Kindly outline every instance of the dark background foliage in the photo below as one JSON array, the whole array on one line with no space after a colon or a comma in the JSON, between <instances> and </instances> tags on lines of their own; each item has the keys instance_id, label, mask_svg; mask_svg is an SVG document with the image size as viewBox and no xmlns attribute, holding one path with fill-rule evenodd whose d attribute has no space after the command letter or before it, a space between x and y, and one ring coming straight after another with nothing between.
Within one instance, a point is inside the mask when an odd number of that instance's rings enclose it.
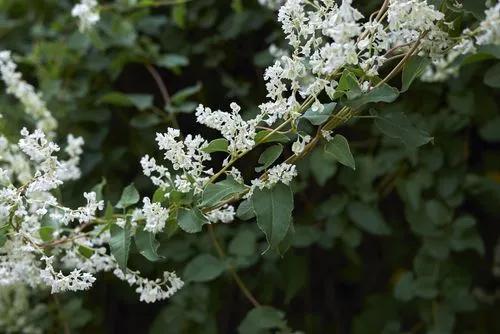
<instances>
[{"instance_id":1,"label":"dark background foliage","mask_svg":"<svg viewBox=\"0 0 500 334\"><path fill-rule=\"evenodd\" d=\"M358 167L354 172L332 161L319 148L299 164L299 180L294 184L295 196L294 222L296 231L292 246L284 257L262 253L266 242L253 221L216 226L217 236L232 263L260 303L284 311L289 327L308 333L500 333L498 302L480 296L495 296L500 280L493 274L500 220L500 121L498 84L485 83L484 76L498 62L493 57L465 66L458 77L441 84L417 83L392 105L375 105L379 113L403 112L416 127L434 137L432 142L419 148L383 134L383 126L370 118L360 118L337 130L349 140ZM251 114L265 98L263 71L272 61L268 45L286 46L273 12L254 1L195 0L182 4L145 8L134 6L135 1L102 2L101 22L87 35L79 33L74 19L69 14L73 3L65 0L5 0L0 2L0 48L13 50L25 78L39 88L60 123L61 141L67 132L83 136L86 140L82 180L66 186L62 193L70 205L79 204L82 189L87 190L105 178L105 198L115 203L125 185L133 181L142 194L150 196L155 189L140 172L139 160L145 153L159 158L153 135L169 126L180 127L183 133L200 133L212 139L216 134L195 124L192 112L198 103L226 110L232 100L241 104L245 113ZM95 288L86 293L62 295L56 300L40 291L35 298L50 305L44 318L36 321L50 332L110 333L234 333L252 307L229 275L210 266L199 270L215 270L217 278L206 282L188 282L183 290L169 300L151 305L140 303L134 291L111 275L101 275ZM175 268L181 275L199 254L218 256L207 231L192 236L179 232L172 236L162 235L160 253L167 258L163 263L148 263L137 251L131 256L130 265L152 277L164 270ZM9 117L0 120L1 131L15 138L22 124L28 123L14 98L1 94L0 107ZM158 71L168 90L170 100L166 102L147 66ZM250 178L259 152L252 153L238 167ZM360 2L365 14L378 5L377 0ZM467 1L466 8L481 14L481 2ZM258 324L251 324L252 333L260 333ZM394 79L393 86L400 87L399 79Z\"/></svg>"}]
</instances>

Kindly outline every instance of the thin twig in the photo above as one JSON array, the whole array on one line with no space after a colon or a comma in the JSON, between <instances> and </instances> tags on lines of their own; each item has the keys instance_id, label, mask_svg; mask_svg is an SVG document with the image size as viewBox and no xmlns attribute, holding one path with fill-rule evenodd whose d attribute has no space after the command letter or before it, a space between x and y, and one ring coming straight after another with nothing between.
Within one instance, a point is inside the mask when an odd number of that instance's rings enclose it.
<instances>
[{"instance_id":1,"label":"thin twig","mask_svg":"<svg viewBox=\"0 0 500 334\"><path fill-rule=\"evenodd\" d=\"M414 53L417 49L420 44L422 39L427 35L428 31L426 31L421 34L417 40L403 58L398 64L386 77L377 84L374 88L377 88L391 79L402 69L406 62Z\"/></svg>"},{"instance_id":2,"label":"thin twig","mask_svg":"<svg viewBox=\"0 0 500 334\"><path fill-rule=\"evenodd\" d=\"M170 102L170 96L166 87L161 77L161 76L154 66L150 64L146 63L145 66L148 71L154 79L160 91L165 104L167 106Z\"/></svg>"},{"instance_id":3,"label":"thin twig","mask_svg":"<svg viewBox=\"0 0 500 334\"><path fill-rule=\"evenodd\" d=\"M148 71L151 75L155 81L161 93L164 103L165 106L169 105L171 100L168 90L161 76L154 66L146 62L145 66ZM175 128L180 129L179 124L175 115L176 114L172 112L170 113L169 114L169 119L172 123L172 124Z\"/></svg>"},{"instance_id":4,"label":"thin twig","mask_svg":"<svg viewBox=\"0 0 500 334\"><path fill-rule=\"evenodd\" d=\"M228 270L231 275L240 289L253 306L257 307L261 305L252 294L238 274L233 266L230 263L228 266ZM210 224L208 228L211 239L218 254L221 259L224 260L227 258L225 253L220 244L215 233L215 228Z\"/></svg>"}]
</instances>

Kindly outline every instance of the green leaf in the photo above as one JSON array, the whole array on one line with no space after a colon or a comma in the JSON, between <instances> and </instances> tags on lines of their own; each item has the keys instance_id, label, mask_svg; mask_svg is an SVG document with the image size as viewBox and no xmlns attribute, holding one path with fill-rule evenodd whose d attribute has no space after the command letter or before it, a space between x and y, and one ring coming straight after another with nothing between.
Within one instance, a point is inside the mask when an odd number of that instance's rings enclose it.
<instances>
[{"instance_id":1,"label":"green leaf","mask_svg":"<svg viewBox=\"0 0 500 334\"><path fill-rule=\"evenodd\" d=\"M144 129L152 127L162 123L162 120L158 115L154 114L140 114L138 115L133 117L130 121L130 125L136 128L140 129Z\"/></svg>"},{"instance_id":2,"label":"green leaf","mask_svg":"<svg viewBox=\"0 0 500 334\"><path fill-rule=\"evenodd\" d=\"M137 229L134 237L135 243L140 254L144 256L148 260L153 262L158 261L162 258L157 253L160 243L155 239L155 235L152 233L143 229L143 226Z\"/></svg>"},{"instance_id":3,"label":"green leaf","mask_svg":"<svg viewBox=\"0 0 500 334\"><path fill-rule=\"evenodd\" d=\"M160 187L154 192L152 199L152 202L155 203L164 203L167 199L166 195L168 194L168 190Z\"/></svg>"},{"instance_id":4,"label":"green leaf","mask_svg":"<svg viewBox=\"0 0 500 334\"><path fill-rule=\"evenodd\" d=\"M467 11L474 15L477 19L483 19L484 17L484 12L486 8L485 3L484 1L470 0L462 0L461 2L465 11Z\"/></svg>"},{"instance_id":5,"label":"green leaf","mask_svg":"<svg viewBox=\"0 0 500 334\"><path fill-rule=\"evenodd\" d=\"M148 94L127 94L127 96L135 107L140 110L144 110L149 108L152 107L153 103L153 96Z\"/></svg>"},{"instance_id":6,"label":"green leaf","mask_svg":"<svg viewBox=\"0 0 500 334\"><path fill-rule=\"evenodd\" d=\"M96 193L96 201L101 201L103 198L103 189L106 184L106 179L104 178L102 178L101 182L93 187L91 190L91 191Z\"/></svg>"},{"instance_id":7,"label":"green leaf","mask_svg":"<svg viewBox=\"0 0 500 334\"><path fill-rule=\"evenodd\" d=\"M10 225L9 224L5 224L0 226L0 247L2 247L5 243L7 240L7 234L10 227Z\"/></svg>"},{"instance_id":8,"label":"green leaf","mask_svg":"<svg viewBox=\"0 0 500 334\"><path fill-rule=\"evenodd\" d=\"M311 106L303 115L302 118L304 118L308 120L312 125L320 125L327 121L330 116L335 108L336 104L335 102L331 102L333 103L328 103L323 105L323 109L321 111L317 110L313 110Z\"/></svg>"},{"instance_id":9,"label":"green leaf","mask_svg":"<svg viewBox=\"0 0 500 334\"><path fill-rule=\"evenodd\" d=\"M92 256L95 252L95 250L91 248L84 245L79 245L78 248L78 252L83 256L86 258L91 258Z\"/></svg>"},{"instance_id":10,"label":"green leaf","mask_svg":"<svg viewBox=\"0 0 500 334\"><path fill-rule=\"evenodd\" d=\"M402 76L402 87L401 92L406 92L414 80L422 75L427 66L430 64L430 60L427 58L415 55L408 60L403 69Z\"/></svg>"},{"instance_id":11,"label":"green leaf","mask_svg":"<svg viewBox=\"0 0 500 334\"><path fill-rule=\"evenodd\" d=\"M437 200L430 200L425 203L425 211L432 222L436 225L444 225L450 223L452 219L452 211L441 202Z\"/></svg>"},{"instance_id":12,"label":"green leaf","mask_svg":"<svg viewBox=\"0 0 500 334\"><path fill-rule=\"evenodd\" d=\"M186 66L190 63L189 62L188 58L182 55L176 54L167 54L160 56L160 57L156 62L157 65L169 69L174 69L179 67Z\"/></svg>"},{"instance_id":13,"label":"green leaf","mask_svg":"<svg viewBox=\"0 0 500 334\"><path fill-rule=\"evenodd\" d=\"M246 257L255 254L256 250L256 241L257 237L255 233L249 230L245 229L243 230L239 230L235 236L231 241L228 248L229 253L238 256Z\"/></svg>"},{"instance_id":14,"label":"green leaf","mask_svg":"<svg viewBox=\"0 0 500 334\"><path fill-rule=\"evenodd\" d=\"M361 95L361 90L358 83L356 76L352 72L348 70L344 70L340 79L334 95L335 98L338 98L344 95L346 95L349 100L357 98Z\"/></svg>"},{"instance_id":15,"label":"green leaf","mask_svg":"<svg viewBox=\"0 0 500 334\"><path fill-rule=\"evenodd\" d=\"M267 148L260 156L258 160L258 162L262 165L260 166L255 168L255 172L260 172L266 169L270 166L278 159L281 154L283 150L283 146L281 144L277 144Z\"/></svg>"},{"instance_id":16,"label":"green leaf","mask_svg":"<svg viewBox=\"0 0 500 334\"><path fill-rule=\"evenodd\" d=\"M207 153L220 152L228 152L228 144L229 146L227 139L223 138L219 138L213 140L204 148L202 150Z\"/></svg>"},{"instance_id":17,"label":"green leaf","mask_svg":"<svg viewBox=\"0 0 500 334\"><path fill-rule=\"evenodd\" d=\"M189 282L205 282L210 281L216 278L222 274L225 269L224 263L220 260L212 255L208 254L200 254L190 261L186 266L183 275L184 279Z\"/></svg>"},{"instance_id":18,"label":"green leaf","mask_svg":"<svg viewBox=\"0 0 500 334\"><path fill-rule=\"evenodd\" d=\"M485 84L491 87L496 88L500 88L500 64L496 64L488 69L484 76L483 80Z\"/></svg>"},{"instance_id":19,"label":"green leaf","mask_svg":"<svg viewBox=\"0 0 500 334\"><path fill-rule=\"evenodd\" d=\"M179 28L184 28L186 24L186 20L187 12L186 6L184 3L173 5L172 8L171 14L173 21Z\"/></svg>"},{"instance_id":20,"label":"green leaf","mask_svg":"<svg viewBox=\"0 0 500 334\"><path fill-rule=\"evenodd\" d=\"M390 113L386 113L382 115L376 115L375 125L382 133L392 138L400 139L408 149L413 149L428 143L434 139L427 132L416 128L409 120L403 112L392 112Z\"/></svg>"},{"instance_id":21,"label":"green leaf","mask_svg":"<svg viewBox=\"0 0 500 334\"><path fill-rule=\"evenodd\" d=\"M195 94L200 91L202 87L201 83L198 82L196 85L190 86L185 88L178 91L173 95L172 94L171 99L172 103L174 103L178 104L185 101L187 98Z\"/></svg>"},{"instance_id":22,"label":"green leaf","mask_svg":"<svg viewBox=\"0 0 500 334\"><path fill-rule=\"evenodd\" d=\"M128 107L134 106L133 105L133 104L126 94L119 92L111 92L103 95L99 98L98 97L97 103L100 104L109 104L117 106Z\"/></svg>"},{"instance_id":23,"label":"green leaf","mask_svg":"<svg viewBox=\"0 0 500 334\"><path fill-rule=\"evenodd\" d=\"M354 158L350 150L348 142L346 138L341 135L337 134L332 140L325 145L325 152L333 157L342 164L351 168L355 171L355 163Z\"/></svg>"},{"instance_id":24,"label":"green leaf","mask_svg":"<svg viewBox=\"0 0 500 334\"><path fill-rule=\"evenodd\" d=\"M370 233L377 235L389 235L391 231L390 227L386 223L378 210L371 206L361 202L352 202L348 204L347 210L349 218L357 225L362 229Z\"/></svg>"},{"instance_id":25,"label":"green leaf","mask_svg":"<svg viewBox=\"0 0 500 334\"><path fill-rule=\"evenodd\" d=\"M269 306L260 306L255 308L248 312L244 319L241 323L238 328L238 334L259 334L266 333L273 329L278 329L285 330L287 326L284 317L286 316L283 312L273 308Z\"/></svg>"},{"instance_id":26,"label":"green leaf","mask_svg":"<svg viewBox=\"0 0 500 334\"><path fill-rule=\"evenodd\" d=\"M270 130L260 130L256 135L254 139L257 144L261 144L271 142L276 142L285 143L289 142L290 139L285 135L277 132L273 133L272 134Z\"/></svg>"},{"instance_id":27,"label":"green leaf","mask_svg":"<svg viewBox=\"0 0 500 334\"><path fill-rule=\"evenodd\" d=\"M395 101L399 95L399 91L395 88L388 85L384 83L380 86L376 87L356 98L348 101L344 101L345 105L349 106L354 109L358 109L360 107L369 103L385 102L388 103Z\"/></svg>"},{"instance_id":28,"label":"green leaf","mask_svg":"<svg viewBox=\"0 0 500 334\"><path fill-rule=\"evenodd\" d=\"M451 248L456 251L463 251L469 249L477 251L480 255L484 255L485 250L484 243L481 237L477 231L475 227L476 221L474 217L468 216L464 216L457 219L453 224L453 229L451 239Z\"/></svg>"},{"instance_id":29,"label":"green leaf","mask_svg":"<svg viewBox=\"0 0 500 334\"><path fill-rule=\"evenodd\" d=\"M257 218L257 226L263 231L266 236L267 241L269 245L265 252L270 249L277 250L280 243L286 236L292 221L293 199L293 194L290 187L278 182L272 189L256 189L252 196L252 205Z\"/></svg>"},{"instance_id":30,"label":"green leaf","mask_svg":"<svg viewBox=\"0 0 500 334\"><path fill-rule=\"evenodd\" d=\"M479 130L479 134L483 140L490 142L500 142L500 116L498 116L488 121L483 125L481 126Z\"/></svg>"},{"instance_id":31,"label":"green leaf","mask_svg":"<svg viewBox=\"0 0 500 334\"><path fill-rule=\"evenodd\" d=\"M180 208L178 211L178 224L181 229L188 233L196 233L202 231L202 226L208 223L208 220L205 218L200 210L196 208L190 209Z\"/></svg>"},{"instance_id":32,"label":"green leaf","mask_svg":"<svg viewBox=\"0 0 500 334\"><path fill-rule=\"evenodd\" d=\"M111 249L111 253L116 260L119 266L122 270L126 270L128 260L131 243L131 232L130 225L128 221L124 228L122 228L115 224L111 225L110 231L111 237L109 243Z\"/></svg>"},{"instance_id":33,"label":"green leaf","mask_svg":"<svg viewBox=\"0 0 500 334\"><path fill-rule=\"evenodd\" d=\"M321 149L316 149L311 153L309 158L310 162L310 170L318 185L324 186L329 179L336 173L337 169L336 159L330 155L324 153Z\"/></svg>"},{"instance_id":34,"label":"green leaf","mask_svg":"<svg viewBox=\"0 0 500 334\"><path fill-rule=\"evenodd\" d=\"M414 290L415 290L413 274L412 272L404 272L399 278L394 288L394 294L395 298L404 301L408 301L414 298Z\"/></svg>"},{"instance_id":35,"label":"green leaf","mask_svg":"<svg viewBox=\"0 0 500 334\"><path fill-rule=\"evenodd\" d=\"M138 192L133 183L132 183L124 189L122 193L121 197L119 201L116 205L116 208L123 209L125 209L130 206L135 204L139 201L140 197Z\"/></svg>"},{"instance_id":36,"label":"green leaf","mask_svg":"<svg viewBox=\"0 0 500 334\"><path fill-rule=\"evenodd\" d=\"M210 207L214 206L220 202L227 199L232 196L236 194L240 193L246 190L247 188L230 177L220 182L213 184L208 184L205 188L202 195L202 201L200 205L204 207Z\"/></svg>"},{"instance_id":37,"label":"green leaf","mask_svg":"<svg viewBox=\"0 0 500 334\"><path fill-rule=\"evenodd\" d=\"M48 242L52 240L53 240L53 233L55 230L56 229L52 226L47 225L47 226L41 226L38 232L40 237L44 242Z\"/></svg>"},{"instance_id":38,"label":"green leaf","mask_svg":"<svg viewBox=\"0 0 500 334\"><path fill-rule=\"evenodd\" d=\"M239 205L236 212L236 216L240 219L243 220L247 220L251 219L255 217L255 212L254 212L252 203L251 199L244 199Z\"/></svg>"},{"instance_id":39,"label":"green leaf","mask_svg":"<svg viewBox=\"0 0 500 334\"><path fill-rule=\"evenodd\" d=\"M110 92L100 97L97 101L98 104L109 104L117 106L128 107L135 106L138 110L143 110L151 107L153 102L153 96L148 94L126 94L119 92Z\"/></svg>"}]
</instances>

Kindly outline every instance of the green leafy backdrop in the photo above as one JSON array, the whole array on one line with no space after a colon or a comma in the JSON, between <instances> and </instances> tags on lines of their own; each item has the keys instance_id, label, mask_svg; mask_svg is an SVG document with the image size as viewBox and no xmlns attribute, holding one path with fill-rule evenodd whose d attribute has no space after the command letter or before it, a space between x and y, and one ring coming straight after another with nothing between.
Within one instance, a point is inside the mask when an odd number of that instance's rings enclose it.
<instances>
[{"instance_id":1,"label":"green leafy backdrop","mask_svg":"<svg viewBox=\"0 0 500 334\"><path fill-rule=\"evenodd\" d=\"M439 85L414 81L406 94L390 104L375 104L370 117L354 119L340 129L334 140L299 163L299 179L294 183L293 238L284 257L265 249L285 247L272 241L273 235L287 232L269 225L268 215L276 214L287 221L291 209L272 213L272 207L253 217L240 207L238 221L200 234L177 233L173 227L158 237L159 245L140 233L128 244L119 243L127 228L114 231L111 247L130 247L129 265L151 276L174 267L188 284L168 301L150 305L138 302L134 292L114 277L104 275L88 293L62 295L56 298L42 292L32 293L30 303L45 305L33 323L49 332L60 333L65 329L85 333L261 333L294 330L312 333L499 333L498 304L494 297L500 285L494 256L500 229L500 171L499 50L484 50L483 54L470 60L457 77ZM274 43L285 46L273 12L254 1L197 0L160 6L140 6L141 1L125 0L104 3L97 29L86 35L80 33L70 13L73 2L64 0L5 0L0 2L0 49L12 49L26 79L37 86L60 123L62 131L83 136L86 140L82 179L63 189L68 205L79 204L79 189L89 189L105 180L105 198L118 202L123 188L133 181L141 194L152 194L154 188L140 172L139 157L156 152L153 135L169 126L179 127L184 133L201 133L211 139L215 134L196 125L192 112L198 103L223 108L236 99L247 113L253 113L264 98L263 70L273 61L267 47ZM0 107L10 117L0 119L0 130L14 139L20 126L27 123L16 101L2 93ZM277 187L263 195L261 206L293 195ZM233 272L237 271L261 307L253 307L233 278ZM481 1L464 1L464 9L480 16L483 8ZM407 88L414 78L409 69L401 82L394 78L393 86ZM196 228L196 217L185 217L180 228ZM277 145L259 163L265 166L282 147ZM363 1L366 12L378 6L378 1ZM245 174L252 174L252 164L237 165ZM165 82L167 92L159 90L155 75ZM305 116L312 124L322 121L312 113ZM258 161L261 151L249 154L248 161ZM126 206L136 195L128 193L122 204ZM421 65L417 58L411 66L416 73ZM385 101L374 95L372 102Z\"/></svg>"}]
</instances>

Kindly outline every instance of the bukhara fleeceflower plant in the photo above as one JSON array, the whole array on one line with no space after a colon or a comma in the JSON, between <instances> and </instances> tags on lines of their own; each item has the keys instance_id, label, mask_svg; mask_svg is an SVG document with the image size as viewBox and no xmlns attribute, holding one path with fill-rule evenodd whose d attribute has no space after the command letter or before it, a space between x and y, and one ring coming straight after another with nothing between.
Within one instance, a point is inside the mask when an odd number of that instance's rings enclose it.
<instances>
[{"instance_id":1,"label":"bukhara fleeceflower plant","mask_svg":"<svg viewBox=\"0 0 500 334\"><path fill-rule=\"evenodd\" d=\"M366 16L352 6L352 0L330 1L287 0L279 10L278 17L290 50L278 53L278 59L263 73L268 95L254 118L246 118L239 105L233 102L229 105L230 111L216 110L200 105L195 114L198 123L219 131L220 137L210 142L199 134L182 135L179 129L167 128L165 132L156 134L156 141L165 161L165 166L148 154L141 159L142 170L158 188L153 196L143 198L141 206L136 206L141 197L134 187L126 187L118 203L103 216L104 202L98 192L83 192L86 204L75 209L68 208L52 193L68 180L80 177L78 166L84 140L70 136L64 153L48 133L56 128L43 102L32 86L23 82L7 51L0 53L0 69L8 91L16 96L39 125L33 132L23 129L18 144L11 144L5 137L0 137L0 182L0 221L7 232L4 244L0 245L0 285L24 283L33 286L49 286L53 292L88 289L99 271L109 271L136 288L142 301L151 302L168 298L184 285L174 272L164 272L163 277L155 280L144 278L126 266L132 235L140 248L142 236L150 247L144 254L153 261L161 258L154 246L155 234L164 232L167 223L174 222L187 233L201 232L206 225L231 222L236 217L243 220L256 219L272 250L283 252L283 241L294 232L292 221L293 199L291 184L297 173L295 162L320 144L341 163L352 168L355 163L345 138L335 133L336 128L364 111L370 103L393 102L401 91L387 84L416 56L432 61L431 71L456 59L456 54L473 53L478 45L498 43L499 4L486 10L486 18L474 29L465 29L459 38L450 36L448 14L421 0L385 0L378 11ZM73 8L72 14L80 19L80 30L87 30L99 20L96 1L85 0ZM259 152L258 166L244 169L237 163L252 151ZM44 219L52 223L50 233L39 234ZM212 158L213 153L220 154L220 167L214 172L218 160ZM70 159L62 160L59 154L66 154ZM238 210L232 205L239 202Z\"/></svg>"},{"instance_id":2,"label":"bukhara fleeceflower plant","mask_svg":"<svg viewBox=\"0 0 500 334\"><path fill-rule=\"evenodd\" d=\"M67 181L77 179L81 176L79 165L84 143L82 138L69 135L63 151L52 139L56 134L54 130L57 123L40 121L38 128L31 132L24 128L20 131L21 139L14 145L5 136L0 136L0 232L2 236L0 243L0 286L24 284L37 288L49 287L52 293L90 289L95 280L95 274L104 271L113 271L120 279L126 275L128 283L136 285L141 300L151 302L169 297L184 284L173 272L164 272L162 280L151 280L140 277L138 272L132 272L121 265L106 247L113 236L107 228L95 228L99 223L98 212L102 210L104 203L95 192L84 192L83 196L87 203L75 209L67 207L51 193ZM15 71L16 67L10 58L10 52L2 52L3 77L7 85L7 90L14 93L25 107L28 115L37 121L42 116L52 119L40 95L36 93L33 87L21 80L21 74ZM145 222L144 230L161 231L168 216L168 210L145 198L140 220ZM19 91L9 85L19 85L24 91ZM42 108L43 113L33 111L34 106ZM121 216L112 218L118 220L125 220ZM49 128L40 125L52 124Z\"/></svg>"},{"instance_id":3,"label":"bukhara fleeceflower plant","mask_svg":"<svg viewBox=\"0 0 500 334\"><path fill-rule=\"evenodd\" d=\"M446 57L461 43L449 35L447 15L423 0L385 0L378 11L367 17L352 6L352 0L345 0L339 3L332 0L317 1L289 0L279 9L278 18L291 50L280 52L278 58L264 73L268 100L260 105L260 111L254 118L246 119L240 114L240 106L231 102L230 113L200 105L196 111L197 122L219 131L223 136L210 143L199 135L182 137L178 130L172 129L157 134L157 143L172 167L160 165L148 155L141 160L144 174L169 194L175 191L195 195L194 206L198 205L208 222L222 213L212 214L212 210L232 210L228 204L242 198L251 199L255 188L270 189L277 183L288 185L296 174L293 162L309 152L317 143L334 141L333 129L348 120L368 102L392 102L398 95L399 91L386 83L402 69L410 58L418 56L434 60ZM291 149L293 155L273 167L285 150L276 146L261 156L264 166L257 169L264 172L247 186L241 172L234 166L238 160L257 147L268 142L283 140L288 141L295 136ZM495 7L487 11L487 17L476 31L482 37L481 29L488 31L488 41L494 41L495 29L489 29L496 20ZM213 193L217 187L233 186L234 194L215 203L206 199ZM227 154L219 171L215 172L208 166L213 152L223 152ZM318 127L316 135L300 130L299 123L305 118ZM231 178L230 185L215 182L225 175ZM326 108L325 98L333 103ZM170 211L175 214L175 202Z\"/></svg>"},{"instance_id":4,"label":"bukhara fleeceflower plant","mask_svg":"<svg viewBox=\"0 0 500 334\"><path fill-rule=\"evenodd\" d=\"M67 161L61 162L56 155L59 151L59 146L48 140L41 130L36 130L32 133L23 128L18 145L12 145L12 152L18 147L29 159L27 171L32 177L19 187L17 179L11 179L12 172L5 178L3 186L0 190L0 220L3 227L7 226L12 229L0 248L0 285L8 285L24 283L34 287L50 286L52 293L85 290L91 287L95 280L95 274L102 271L113 271L120 279L126 275L128 283L137 285L142 300L149 302L166 298L171 295L184 284L174 273L164 272L164 281L153 281L140 277L138 272L131 273L126 269L124 274L113 256L108 254L103 245L110 243L111 234L104 228L85 229L97 220L97 213L103 209L103 200L98 200L95 192L83 193L84 198L88 201L85 205L74 210L64 206L50 192L63 184L68 179L60 177L67 174L60 171L66 169ZM169 211L145 198L143 212L146 222L145 229L157 232L162 229ZM81 154L81 141L72 137L66 153L74 158ZM49 235L44 237L39 233L45 220L52 221ZM55 255L47 256L44 251L56 247ZM4 160L2 165L4 170L9 168L10 160ZM67 275L60 269L55 269L59 262L62 269L69 271ZM82 247L92 254L82 255ZM71 233L65 227L74 224ZM65 248L56 248L60 244L64 244Z\"/></svg>"}]
</instances>

